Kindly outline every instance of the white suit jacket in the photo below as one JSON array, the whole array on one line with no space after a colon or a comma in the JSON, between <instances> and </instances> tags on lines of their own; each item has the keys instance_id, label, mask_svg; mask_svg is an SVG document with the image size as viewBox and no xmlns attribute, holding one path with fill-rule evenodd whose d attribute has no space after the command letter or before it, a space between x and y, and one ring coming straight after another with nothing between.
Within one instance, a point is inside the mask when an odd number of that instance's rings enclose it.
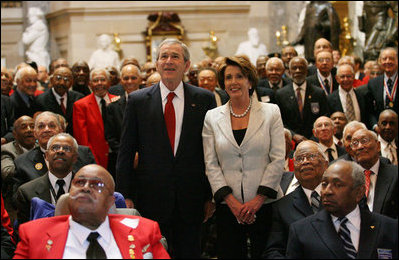
<instances>
[{"instance_id":1,"label":"white suit jacket","mask_svg":"<svg viewBox=\"0 0 399 260\"><path fill-rule=\"evenodd\" d=\"M242 203L249 201L257 195L257 191L260 185L268 187L278 192L277 198L283 197L283 194L279 185L284 168L285 144L284 129L278 105L259 102L253 98L248 126L243 141L239 147L232 132L229 103L208 111L206 115L202 134L203 138L203 144L206 169L206 173L214 195L221 187L228 186L233 190L233 196ZM264 203L269 203L275 200L271 199L267 199ZM242 185L243 195L241 190Z\"/></svg>"}]
</instances>

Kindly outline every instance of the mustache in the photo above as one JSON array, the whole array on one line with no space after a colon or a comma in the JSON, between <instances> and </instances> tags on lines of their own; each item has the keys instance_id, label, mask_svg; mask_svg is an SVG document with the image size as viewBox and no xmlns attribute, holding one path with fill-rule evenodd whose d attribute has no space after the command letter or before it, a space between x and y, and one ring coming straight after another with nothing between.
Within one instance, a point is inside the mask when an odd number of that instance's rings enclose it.
<instances>
[{"instance_id":1,"label":"mustache","mask_svg":"<svg viewBox=\"0 0 399 260\"><path fill-rule=\"evenodd\" d=\"M81 198L88 199L90 203L92 203L96 201L97 200L93 199L89 192L83 191L81 191L75 195L71 195L70 193L69 198L72 200L76 200Z\"/></svg>"}]
</instances>

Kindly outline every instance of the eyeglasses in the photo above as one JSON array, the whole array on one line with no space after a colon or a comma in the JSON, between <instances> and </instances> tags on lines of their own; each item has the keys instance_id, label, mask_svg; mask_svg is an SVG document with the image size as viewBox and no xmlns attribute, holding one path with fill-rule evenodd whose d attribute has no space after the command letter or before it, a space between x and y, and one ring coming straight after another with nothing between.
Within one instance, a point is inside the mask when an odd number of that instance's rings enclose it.
<instances>
[{"instance_id":1,"label":"eyeglasses","mask_svg":"<svg viewBox=\"0 0 399 260\"><path fill-rule=\"evenodd\" d=\"M306 154L302 155L299 155L294 158L294 163L300 163L304 162L305 158L308 161L315 161L319 159L319 155L317 154Z\"/></svg>"},{"instance_id":2,"label":"eyeglasses","mask_svg":"<svg viewBox=\"0 0 399 260\"><path fill-rule=\"evenodd\" d=\"M55 75L55 79L58 81L61 81L62 78L65 82L67 82L71 81L71 77L64 76L64 77L60 75Z\"/></svg>"},{"instance_id":3,"label":"eyeglasses","mask_svg":"<svg viewBox=\"0 0 399 260\"><path fill-rule=\"evenodd\" d=\"M134 76L128 77L130 76L125 76L122 78L124 81L128 81L130 78L132 81L137 80L138 77Z\"/></svg>"},{"instance_id":4,"label":"eyeglasses","mask_svg":"<svg viewBox=\"0 0 399 260\"><path fill-rule=\"evenodd\" d=\"M36 83L37 81L37 79L27 78L23 78L23 80L27 83L33 83L31 82Z\"/></svg>"},{"instance_id":5,"label":"eyeglasses","mask_svg":"<svg viewBox=\"0 0 399 260\"><path fill-rule=\"evenodd\" d=\"M365 138L362 138L358 140L352 140L351 145L350 143L351 148L356 148L359 144L359 143L363 145L364 145L369 143L371 139L367 137L363 137Z\"/></svg>"},{"instance_id":6,"label":"eyeglasses","mask_svg":"<svg viewBox=\"0 0 399 260\"><path fill-rule=\"evenodd\" d=\"M93 178L77 177L72 180L72 185L76 186L81 188L86 186L86 183L88 183L88 187L91 189L95 190L100 193L106 188L105 183L99 178Z\"/></svg>"},{"instance_id":7,"label":"eyeglasses","mask_svg":"<svg viewBox=\"0 0 399 260\"><path fill-rule=\"evenodd\" d=\"M71 146L63 145L52 145L50 148L51 151L56 152L60 151L62 147L62 149L63 151L67 153L68 153L72 152L73 148Z\"/></svg>"},{"instance_id":8,"label":"eyeglasses","mask_svg":"<svg viewBox=\"0 0 399 260\"><path fill-rule=\"evenodd\" d=\"M316 60L319 62L331 62L331 59L329 58L320 58Z\"/></svg>"},{"instance_id":9,"label":"eyeglasses","mask_svg":"<svg viewBox=\"0 0 399 260\"><path fill-rule=\"evenodd\" d=\"M105 82L108 80L105 78L96 78L91 80L93 81L91 82L96 83L101 82Z\"/></svg>"}]
</instances>

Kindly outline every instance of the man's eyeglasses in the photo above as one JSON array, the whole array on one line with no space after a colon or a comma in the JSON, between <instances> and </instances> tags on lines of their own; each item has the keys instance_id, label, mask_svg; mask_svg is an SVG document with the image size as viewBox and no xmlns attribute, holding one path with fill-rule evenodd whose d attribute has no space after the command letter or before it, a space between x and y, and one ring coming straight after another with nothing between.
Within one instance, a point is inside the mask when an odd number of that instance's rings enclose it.
<instances>
[{"instance_id":1,"label":"man's eyeglasses","mask_svg":"<svg viewBox=\"0 0 399 260\"><path fill-rule=\"evenodd\" d=\"M95 190L100 193L106 188L105 184L101 179L97 178L93 178L77 177L72 180L72 185L76 186L81 188L86 186L86 183L88 183L88 187L91 189Z\"/></svg>"},{"instance_id":2,"label":"man's eyeglasses","mask_svg":"<svg viewBox=\"0 0 399 260\"><path fill-rule=\"evenodd\" d=\"M363 137L365 138L362 138L358 140L352 140L351 145L350 143L351 148L355 148L360 144L364 145L369 143L371 139L367 137Z\"/></svg>"},{"instance_id":3,"label":"man's eyeglasses","mask_svg":"<svg viewBox=\"0 0 399 260\"><path fill-rule=\"evenodd\" d=\"M50 148L51 151L56 152L60 151L61 149L65 152L68 153L72 152L73 148L71 146L63 145L65 146L59 145L52 145Z\"/></svg>"},{"instance_id":4,"label":"man's eyeglasses","mask_svg":"<svg viewBox=\"0 0 399 260\"><path fill-rule=\"evenodd\" d=\"M294 163L299 163L297 164L304 162L306 158L307 161L315 161L319 159L319 155L317 154L305 154L303 155L299 155L294 158Z\"/></svg>"},{"instance_id":5,"label":"man's eyeglasses","mask_svg":"<svg viewBox=\"0 0 399 260\"><path fill-rule=\"evenodd\" d=\"M65 82L67 82L71 81L71 77L63 76L59 75L55 75L55 79L58 81L61 81L62 78Z\"/></svg>"}]
</instances>

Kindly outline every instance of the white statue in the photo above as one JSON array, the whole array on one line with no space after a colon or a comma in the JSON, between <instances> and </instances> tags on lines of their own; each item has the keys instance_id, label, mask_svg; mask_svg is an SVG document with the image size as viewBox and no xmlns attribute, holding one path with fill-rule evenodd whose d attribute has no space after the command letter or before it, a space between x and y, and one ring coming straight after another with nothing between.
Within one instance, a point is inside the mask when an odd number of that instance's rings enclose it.
<instances>
[{"instance_id":1,"label":"white statue","mask_svg":"<svg viewBox=\"0 0 399 260\"><path fill-rule=\"evenodd\" d=\"M38 66L43 66L48 67L50 62L50 58L49 54L47 50L47 45L49 38L49 34L44 15L43 11L37 7L30 7L28 11L28 17L30 25L26 29L22 36L22 42L28 46L26 53L27 58L31 61L36 62Z\"/></svg>"},{"instance_id":2,"label":"white statue","mask_svg":"<svg viewBox=\"0 0 399 260\"><path fill-rule=\"evenodd\" d=\"M119 58L118 53L110 48L111 46L112 40L111 36L110 36L106 34L103 34L99 36L98 41L98 49L92 53L88 66L89 65L90 69L95 68L104 68L108 66L113 66L117 68L119 68Z\"/></svg>"},{"instance_id":3,"label":"white statue","mask_svg":"<svg viewBox=\"0 0 399 260\"><path fill-rule=\"evenodd\" d=\"M251 63L255 65L257 60L258 56L263 55L267 55L267 51L266 46L262 43L259 42L259 37L258 30L255 28L250 28L248 31L248 36L249 40L244 42L240 43L236 52L236 55L243 54L247 55L250 59Z\"/></svg>"}]
</instances>

